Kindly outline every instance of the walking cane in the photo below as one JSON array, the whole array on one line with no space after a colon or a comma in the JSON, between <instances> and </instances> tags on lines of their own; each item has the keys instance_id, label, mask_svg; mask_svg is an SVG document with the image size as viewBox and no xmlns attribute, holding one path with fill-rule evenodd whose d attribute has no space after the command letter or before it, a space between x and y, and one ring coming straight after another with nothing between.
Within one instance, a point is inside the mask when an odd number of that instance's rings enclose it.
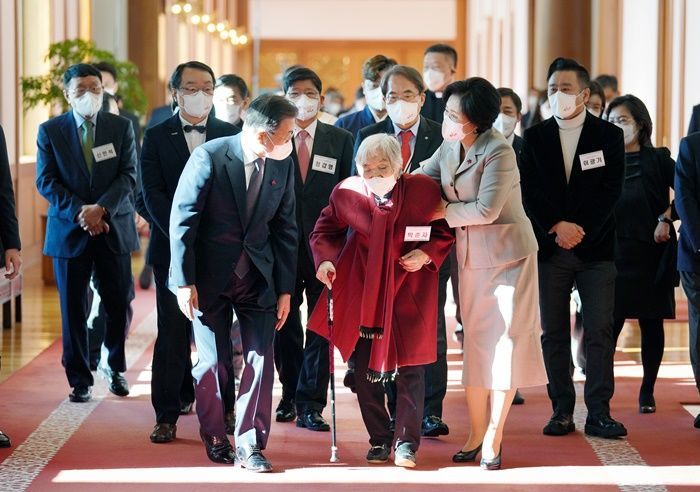
<instances>
[{"instance_id":1,"label":"walking cane","mask_svg":"<svg viewBox=\"0 0 700 492\"><path fill-rule=\"evenodd\" d=\"M327 289L327 301L329 340L329 361L330 383L331 422L331 453L330 462L334 463L339 461L337 454L336 431L335 387L334 368L334 348L332 340L333 324L333 302L331 289ZM329 280L332 280L331 274L329 274Z\"/></svg>"}]
</instances>

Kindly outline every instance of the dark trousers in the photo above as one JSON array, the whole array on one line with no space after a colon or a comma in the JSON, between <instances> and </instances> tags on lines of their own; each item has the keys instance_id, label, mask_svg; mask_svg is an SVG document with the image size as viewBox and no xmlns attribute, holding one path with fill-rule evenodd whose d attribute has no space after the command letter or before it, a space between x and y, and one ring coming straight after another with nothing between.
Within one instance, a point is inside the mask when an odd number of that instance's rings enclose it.
<instances>
[{"instance_id":1,"label":"dark trousers","mask_svg":"<svg viewBox=\"0 0 700 492\"><path fill-rule=\"evenodd\" d=\"M542 339L543 354L549 382L548 391L554 411L566 414L573 414L576 397L570 369L572 364L571 353L570 294L575 281L581 298L583 323L585 327L583 340L586 359L586 377L584 397L589 414L609 413L609 402L614 392L613 360L615 345L613 338L613 323L614 291L616 271L613 261L582 261L571 251L560 249L548 259L539 261L539 276L540 310L543 330Z\"/></svg>"},{"instance_id":2,"label":"dark trousers","mask_svg":"<svg viewBox=\"0 0 700 492\"><path fill-rule=\"evenodd\" d=\"M689 348L691 364L693 371L697 388L700 393L700 339L698 335L700 323L700 274L693 272L680 272L681 281L688 300L689 320Z\"/></svg>"},{"instance_id":3,"label":"dark trousers","mask_svg":"<svg viewBox=\"0 0 700 492\"><path fill-rule=\"evenodd\" d=\"M299 413L314 410L321 412L326 405L329 380L329 345L327 340L307 329L302 364L297 384L295 397L296 407ZM298 332L302 332L300 309L305 291L306 295L308 316L310 316L323 290L323 284L316 279L313 261L309 256L304 244L299 249L299 255L295 293L292 299L290 315L282 331L289 329Z\"/></svg>"},{"instance_id":4,"label":"dark trousers","mask_svg":"<svg viewBox=\"0 0 700 492\"><path fill-rule=\"evenodd\" d=\"M236 417L235 440L236 446L248 446L257 445L264 450L269 435L271 419L272 388L274 379L273 346L274 325L276 321L276 306L261 307L258 303L258 294L265 287L265 281L254 267L242 280L234 275L225 291L202 310L201 314L195 317L193 328L199 359L191 371L195 381L196 406L202 434L225 437L224 413L231 404L232 393L225 390L234 379L230 333L233 315L232 306L240 323L243 350L246 364L241 377L238 399L236 403Z\"/></svg>"},{"instance_id":5,"label":"dark trousers","mask_svg":"<svg viewBox=\"0 0 700 492\"><path fill-rule=\"evenodd\" d=\"M182 404L194 402L194 386L192 378L191 347L191 338L192 324L179 309L176 296L168 288L169 265L154 265L153 269L156 289L157 325L158 330L153 353L151 388L151 401L156 414L156 422L173 424L177 422Z\"/></svg>"},{"instance_id":6,"label":"dark trousers","mask_svg":"<svg viewBox=\"0 0 700 492\"><path fill-rule=\"evenodd\" d=\"M100 361L102 344L103 344L106 330L106 312L98 292L97 294L93 289L94 281L91 281L92 284L88 290L88 296L89 314L96 308L98 315L94 317L91 322L88 315L88 335L89 361L91 369L96 368ZM130 285L128 311L127 312L126 328L127 334L130 327L133 316L133 308L131 303L135 298L134 284L132 280ZM96 302L99 306L94 306Z\"/></svg>"},{"instance_id":7,"label":"dark trousers","mask_svg":"<svg viewBox=\"0 0 700 492\"><path fill-rule=\"evenodd\" d=\"M640 404L647 402L653 396L654 388L664 351L665 341L664 327L662 318L647 318L638 320L641 334L641 356L643 368L643 377L640 389ZM614 319L614 340L617 341L624 325L625 319Z\"/></svg>"},{"instance_id":8,"label":"dark trousers","mask_svg":"<svg viewBox=\"0 0 700 492\"><path fill-rule=\"evenodd\" d=\"M108 353L107 363L112 370L122 372L126 371L126 363L124 350L126 334L128 329L127 316L129 305L129 292L133 290L133 281L129 254L115 255L104 241L104 237L100 235L91 239L83 253L75 258L54 258L53 263L61 310L62 326L63 355L62 360L70 387L79 385L92 386L94 382L89 365L88 338L87 327L89 282L94 270L95 283L106 312L106 321L104 343Z\"/></svg>"},{"instance_id":9,"label":"dark trousers","mask_svg":"<svg viewBox=\"0 0 700 492\"><path fill-rule=\"evenodd\" d=\"M396 424L393 436L389 428L389 417L385 405L385 393L383 385L379 382L371 382L366 378L372 340L360 338L357 343L355 350L355 375L357 396L363 421L370 437L369 441L372 446L385 445L389 446L393 443L395 448L403 443L409 443L412 450L417 452L420 442L422 414L422 404L425 392L424 383L424 366L407 366L399 368L396 378Z\"/></svg>"}]
</instances>

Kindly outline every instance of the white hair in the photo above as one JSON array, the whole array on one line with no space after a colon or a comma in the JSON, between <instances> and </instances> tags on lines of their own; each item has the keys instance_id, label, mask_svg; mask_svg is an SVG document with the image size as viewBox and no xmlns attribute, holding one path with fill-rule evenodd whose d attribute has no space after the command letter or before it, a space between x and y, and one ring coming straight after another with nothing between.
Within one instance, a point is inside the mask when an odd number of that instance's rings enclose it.
<instances>
[{"instance_id":1,"label":"white hair","mask_svg":"<svg viewBox=\"0 0 700 492\"><path fill-rule=\"evenodd\" d=\"M403 161L399 144L396 138L392 135L384 133L380 133L368 137L362 141L357 151L355 158L357 170L360 177L363 173L364 164L369 162L384 161L389 162L397 178L401 175L403 168Z\"/></svg>"}]
</instances>

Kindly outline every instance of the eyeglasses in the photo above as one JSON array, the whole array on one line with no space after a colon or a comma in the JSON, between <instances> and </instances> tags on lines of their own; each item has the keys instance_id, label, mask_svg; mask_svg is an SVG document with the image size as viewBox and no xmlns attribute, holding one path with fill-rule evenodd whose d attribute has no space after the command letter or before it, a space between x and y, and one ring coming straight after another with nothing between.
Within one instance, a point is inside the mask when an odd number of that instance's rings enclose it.
<instances>
[{"instance_id":1,"label":"eyeglasses","mask_svg":"<svg viewBox=\"0 0 700 492\"><path fill-rule=\"evenodd\" d=\"M103 92L103 87L99 86L93 86L95 87L87 88L80 87L66 91L73 96L79 98L83 96L86 92L90 92L93 94L98 95Z\"/></svg>"},{"instance_id":2,"label":"eyeglasses","mask_svg":"<svg viewBox=\"0 0 700 492\"><path fill-rule=\"evenodd\" d=\"M194 95L199 92L201 91L205 93L206 95L213 96L214 92L214 88L212 87L207 87L202 89L196 88L182 88L182 87L178 89L183 95Z\"/></svg>"},{"instance_id":3,"label":"eyeglasses","mask_svg":"<svg viewBox=\"0 0 700 492\"><path fill-rule=\"evenodd\" d=\"M444 114L444 116L457 123L461 123L465 124L466 122L459 121L459 117L456 113L452 112L451 112L447 109L445 109Z\"/></svg>"},{"instance_id":4,"label":"eyeglasses","mask_svg":"<svg viewBox=\"0 0 700 492\"><path fill-rule=\"evenodd\" d=\"M392 104L398 101L399 99L408 102L414 102L418 98L419 94L411 92L404 92L403 94L399 95L395 93L390 93L385 97L387 104Z\"/></svg>"},{"instance_id":5,"label":"eyeglasses","mask_svg":"<svg viewBox=\"0 0 700 492\"><path fill-rule=\"evenodd\" d=\"M612 117L609 117L608 121L611 123L615 124L624 125L632 123L636 122L635 121L634 119L626 116L620 116L616 118Z\"/></svg>"},{"instance_id":6,"label":"eyeglasses","mask_svg":"<svg viewBox=\"0 0 700 492\"><path fill-rule=\"evenodd\" d=\"M301 92L295 91L291 91L287 93L287 97L290 99L296 99L302 96L302 95L306 95L308 98L317 100L320 99L320 95L317 91L310 91Z\"/></svg>"}]
</instances>

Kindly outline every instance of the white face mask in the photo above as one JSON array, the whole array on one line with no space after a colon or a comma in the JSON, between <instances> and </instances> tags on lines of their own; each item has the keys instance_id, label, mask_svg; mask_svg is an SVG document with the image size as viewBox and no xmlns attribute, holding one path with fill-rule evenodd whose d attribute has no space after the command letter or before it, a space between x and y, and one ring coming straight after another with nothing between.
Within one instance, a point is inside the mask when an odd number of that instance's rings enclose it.
<instances>
[{"instance_id":1,"label":"white face mask","mask_svg":"<svg viewBox=\"0 0 700 492\"><path fill-rule=\"evenodd\" d=\"M590 109L588 109L589 113L590 113L594 116L600 118L601 114L601 111L594 110Z\"/></svg>"},{"instance_id":2,"label":"white face mask","mask_svg":"<svg viewBox=\"0 0 700 492\"><path fill-rule=\"evenodd\" d=\"M442 126L442 136L445 141L460 141L466 137L469 133L475 133L476 129L473 132L467 133L464 130L464 124L454 121L446 115L445 116Z\"/></svg>"},{"instance_id":3,"label":"white face mask","mask_svg":"<svg viewBox=\"0 0 700 492\"><path fill-rule=\"evenodd\" d=\"M567 94L558 90L547 98L552 112L558 119L565 119L571 116L576 110L577 106L576 100L579 94Z\"/></svg>"},{"instance_id":4,"label":"white face mask","mask_svg":"<svg viewBox=\"0 0 700 492\"><path fill-rule=\"evenodd\" d=\"M626 124L617 124L617 126L623 130L624 134L624 144L627 145L633 144L636 140L638 131L636 123L628 123Z\"/></svg>"},{"instance_id":5,"label":"white face mask","mask_svg":"<svg viewBox=\"0 0 700 492\"><path fill-rule=\"evenodd\" d=\"M105 87L104 90L107 93L113 96L115 95L116 91L114 87L108 87L110 88Z\"/></svg>"},{"instance_id":6,"label":"white face mask","mask_svg":"<svg viewBox=\"0 0 700 492\"><path fill-rule=\"evenodd\" d=\"M342 106L340 103L336 102L332 102L325 105L325 111L329 113L336 116L342 111Z\"/></svg>"},{"instance_id":7,"label":"white face mask","mask_svg":"<svg viewBox=\"0 0 700 492\"><path fill-rule=\"evenodd\" d=\"M542 103L539 108L543 121L552 117L552 111L549 105L549 101L545 101L547 102Z\"/></svg>"},{"instance_id":8,"label":"white face mask","mask_svg":"<svg viewBox=\"0 0 700 492\"><path fill-rule=\"evenodd\" d=\"M365 183L372 193L373 193L379 197L383 197L389 193L393 189L397 182L396 177L392 176L387 177L375 177L367 179L363 179Z\"/></svg>"},{"instance_id":9,"label":"white face mask","mask_svg":"<svg viewBox=\"0 0 700 492\"><path fill-rule=\"evenodd\" d=\"M366 102L370 107L376 111L382 111L386 108L384 99L380 86L369 90L365 89L364 91Z\"/></svg>"},{"instance_id":10,"label":"white face mask","mask_svg":"<svg viewBox=\"0 0 700 492\"><path fill-rule=\"evenodd\" d=\"M214 104L215 114L216 118L221 120L233 124L237 123L240 119L241 109L242 105L231 104L226 101Z\"/></svg>"},{"instance_id":11,"label":"white face mask","mask_svg":"<svg viewBox=\"0 0 700 492\"><path fill-rule=\"evenodd\" d=\"M212 107L213 96L209 95L202 91L198 91L197 93L190 95L182 94L183 105L182 109L188 114L195 118L202 118L208 114Z\"/></svg>"},{"instance_id":12,"label":"white face mask","mask_svg":"<svg viewBox=\"0 0 700 492\"><path fill-rule=\"evenodd\" d=\"M387 111L389 116L393 122L399 125L407 125L414 121L418 117L419 111L419 106L417 102L410 102L399 99L395 102L387 105Z\"/></svg>"},{"instance_id":13,"label":"white face mask","mask_svg":"<svg viewBox=\"0 0 700 492\"><path fill-rule=\"evenodd\" d=\"M304 94L300 95L302 96L295 98L297 99L289 100L297 107L298 111L296 119L302 121L306 121L311 119L315 117L319 110L319 100L310 98Z\"/></svg>"},{"instance_id":14,"label":"white face mask","mask_svg":"<svg viewBox=\"0 0 700 492\"><path fill-rule=\"evenodd\" d=\"M76 112L85 118L91 118L98 113L98 111L102 108L103 100L103 94L93 94L92 92L88 91L78 98L72 98L71 105Z\"/></svg>"},{"instance_id":15,"label":"white face mask","mask_svg":"<svg viewBox=\"0 0 700 492\"><path fill-rule=\"evenodd\" d=\"M279 145L275 145L272 141L270 137L266 134L268 138L274 147L271 151L266 151L266 157L275 160L283 160L287 158L291 153L293 149L292 142L290 140L283 144Z\"/></svg>"},{"instance_id":16,"label":"white face mask","mask_svg":"<svg viewBox=\"0 0 700 492\"><path fill-rule=\"evenodd\" d=\"M500 132L507 138L513 134L517 124L518 119L500 112L493 124L493 128L497 129Z\"/></svg>"},{"instance_id":17,"label":"white face mask","mask_svg":"<svg viewBox=\"0 0 700 492\"><path fill-rule=\"evenodd\" d=\"M424 71L423 75L423 79L425 83L429 90L435 92L439 90L444 86L446 78L445 74L443 72L433 69L429 69Z\"/></svg>"}]
</instances>

